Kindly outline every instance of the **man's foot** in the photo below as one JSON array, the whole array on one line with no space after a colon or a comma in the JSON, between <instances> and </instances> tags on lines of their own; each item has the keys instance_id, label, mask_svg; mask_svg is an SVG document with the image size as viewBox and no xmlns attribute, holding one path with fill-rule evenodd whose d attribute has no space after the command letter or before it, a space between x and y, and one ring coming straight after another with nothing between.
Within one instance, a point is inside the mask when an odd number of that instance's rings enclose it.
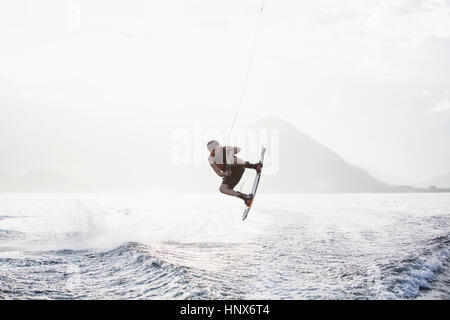
<instances>
[{"instance_id":1,"label":"man's foot","mask_svg":"<svg viewBox=\"0 0 450 320\"><path fill-rule=\"evenodd\" d=\"M249 206L251 205L251 202L253 198L253 195L249 194L249 195L241 193L239 193L238 197L243 200L246 205Z\"/></svg>"},{"instance_id":2,"label":"man's foot","mask_svg":"<svg viewBox=\"0 0 450 320\"><path fill-rule=\"evenodd\" d=\"M256 173L260 173L263 165L261 164L263 163L259 162L254 164L248 164L247 167L248 168L254 169L258 172Z\"/></svg>"},{"instance_id":3,"label":"man's foot","mask_svg":"<svg viewBox=\"0 0 450 320\"><path fill-rule=\"evenodd\" d=\"M256 169L257 173L260 173L263 166L263 165L260 161L257 165Z\"/></svg>"},{"instance_id":4,"label":"man's foot","mask_svg":"<svg viewBox=\"0 0 450 320\"><path fill-rule=\"evenodd\" d=\"M245 201L246 206L249 207L250 207L253 201L253 194L250 194L246 196L248 197Z\"/></svg>"}]
</instances>

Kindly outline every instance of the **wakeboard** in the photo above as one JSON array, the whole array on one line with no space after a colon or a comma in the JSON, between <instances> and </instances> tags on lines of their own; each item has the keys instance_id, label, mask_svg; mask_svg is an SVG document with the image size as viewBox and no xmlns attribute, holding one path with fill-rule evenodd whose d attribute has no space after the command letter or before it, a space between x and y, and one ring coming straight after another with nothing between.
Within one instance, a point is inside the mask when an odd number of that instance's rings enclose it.
<instances>
[{"instance_id":1,"label":"wakeboard","mask_svg":"<svg viewBox=\"0 0 450 320\"><path fill-rule=\"evenodd\" d=\"M252 188L251 193L252 197L249 204L245 209L242 216L242 220L245 220L252 206L258 187L262 171L262 167L261 169L256 175ZM261 152L260 159L259 163L263 164L266 149L267 148L263 147Z\"/></svg>"}]
</instances>

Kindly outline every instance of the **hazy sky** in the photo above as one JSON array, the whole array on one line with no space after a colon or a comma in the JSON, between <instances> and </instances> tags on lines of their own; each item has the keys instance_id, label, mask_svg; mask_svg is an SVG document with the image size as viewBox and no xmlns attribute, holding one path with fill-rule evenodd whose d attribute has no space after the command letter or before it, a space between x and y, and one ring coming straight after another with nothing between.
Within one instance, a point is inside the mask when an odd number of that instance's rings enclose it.
<instances>
[{"instance_id":1,"label":"hazy sky","mask_svg":"<svg viewBox=\"0 0 450 320\"><path fill-rule=\"evenodd\" d=\"M206 0L120 1L2 0L0 6L0 173L23 173L32 169L64 169L72 173L83 168L82 161L63 155L70 151L91 152L97 149L95 137L121 138L127 131L152 137L157 128L165 126L191 126L196 121L221 128L230 126L237 106L257 24L260 0ZM407 165L400 144L450 120L450 0L324 1L266 0L252 69L237 126L246 127L253 119L268 115L280 116L353 163L387 172L415 181L443 173L443 168L417 168ZM100 150L96 156L108 158Z\"/></svg>"}]
</instances>

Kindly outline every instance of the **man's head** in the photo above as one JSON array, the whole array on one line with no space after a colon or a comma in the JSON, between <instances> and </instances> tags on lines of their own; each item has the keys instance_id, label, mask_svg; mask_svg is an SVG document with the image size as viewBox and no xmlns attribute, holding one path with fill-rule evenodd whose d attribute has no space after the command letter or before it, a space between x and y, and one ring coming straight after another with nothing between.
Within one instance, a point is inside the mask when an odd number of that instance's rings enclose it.
<instances>
[{"instance_id":1,"label":"man's head","mask_svg":"<svg viewBox=\"0 0 450 320\"><path fill-rule=\"evenodd\" d=\"M210 152L212 151L219 146L220 146L220 143L214 140L211 141L210 140L207 144L207 147Z\"/></svg>"}]
</instances>

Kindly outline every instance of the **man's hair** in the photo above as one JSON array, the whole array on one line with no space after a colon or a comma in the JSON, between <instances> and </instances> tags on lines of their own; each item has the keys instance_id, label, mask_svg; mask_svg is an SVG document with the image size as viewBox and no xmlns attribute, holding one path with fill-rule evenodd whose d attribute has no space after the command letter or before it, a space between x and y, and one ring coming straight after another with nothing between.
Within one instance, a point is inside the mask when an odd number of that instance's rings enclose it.
<instances>
[{"instance_id":1,"label":"man's hair","mask_svg":"<svg viewBox=\"0 0 450 320\"><path fill-rule=\"evenodd\" d=\"M219 142L215 140L212 140L207 143L207 147L210 152L216 148L216 147L220 145L220 143Z\"/></svg>"}]
</instances>

